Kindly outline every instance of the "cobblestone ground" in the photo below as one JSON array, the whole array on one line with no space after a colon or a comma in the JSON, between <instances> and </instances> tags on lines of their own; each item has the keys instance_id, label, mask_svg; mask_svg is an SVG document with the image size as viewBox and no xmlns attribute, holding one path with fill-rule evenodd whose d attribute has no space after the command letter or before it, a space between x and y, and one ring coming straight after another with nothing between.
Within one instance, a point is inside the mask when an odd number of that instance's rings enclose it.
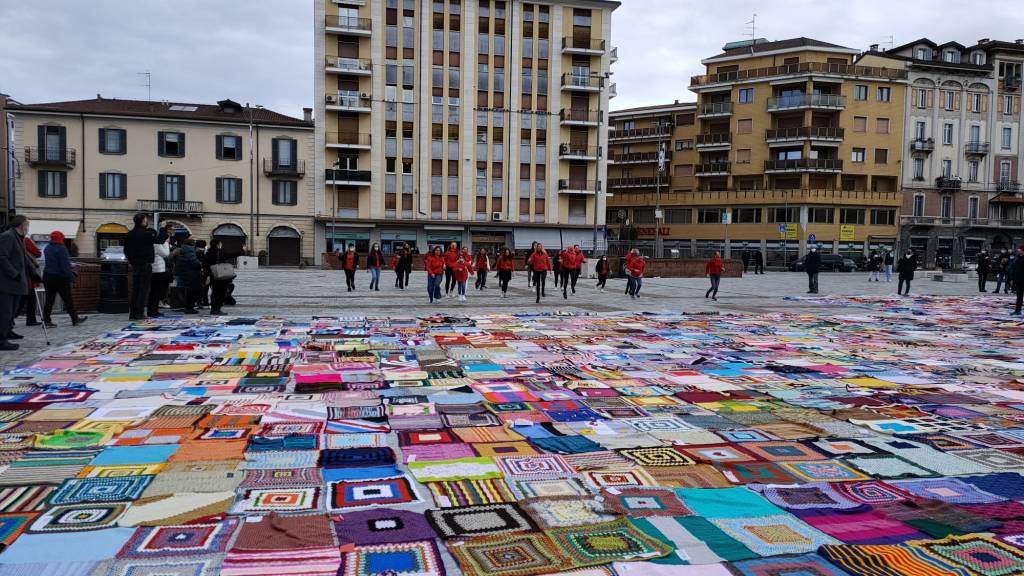
<instances>
[{"instance_id":1,"label":"cobblestone ground","mask_svg":"<svg viewBox=\"0 0 1024 576\"><path fill-rule=\"evenodd\" d=\"M400 290L394 287L394 274L383 272L380 292L368 292L369 273L357 273L357 292L346 293L343 273L339 271L265 269L242 274L236 280L237 307L227 309L231 314L244 315L270 314L307 317L320 314L410 315L449 310L467 314L561 310L575 312L660 311L758 313L799 309L812 310L819 305L784 300L786 296L803 295L806 291L806 274L778 272L734 278L723 278L717 303L703 298L708 286L707 278L645 278L640 298L635 300L624 295L625 279L610 278L605 292L596 291L594 279L579 279L576 294L564 299L548 277L546 297L539 306L523 272L516 273L510 285L509 298L502 299L493 274L484 291L473 290L471 279L466 302L446 298L439 304L428 304L425 272L413 272L410 289ZM822 273L819 282L821 295L882 295L896 293L896 282L869 282L867 273ZM92 313L84 325L72 327L67 316L54 316L59 328L49 330L49 341L54 345L73 341L82 341L127 324L127 315L108 315ZM7 367L30 361L46 351L47 345L40 328L19 326L16 331L25 336L18 352L0 352L0 367ZM933 295L964 295L977 293L976 282L937 282L919 275L911 289L912 294ZM1009 295L1000 295L1009 310L1012 306Z\"/></svg>"}]
</instances>

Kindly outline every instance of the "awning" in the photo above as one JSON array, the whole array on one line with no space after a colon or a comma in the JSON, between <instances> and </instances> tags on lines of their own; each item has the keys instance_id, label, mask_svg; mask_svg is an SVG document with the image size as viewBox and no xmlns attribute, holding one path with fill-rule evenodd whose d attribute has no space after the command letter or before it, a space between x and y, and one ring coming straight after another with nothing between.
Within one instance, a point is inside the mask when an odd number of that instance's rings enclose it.
<instances>
[{"instance_id":1,"label":"awning","mask_svg":"<svg viewBox=\"0 0 1024 576\"><path fill-rule=\"evenodd\" d=\"M102 225L97 228L96 232L99 234L125 234L129 232L128 228L120 224L112 223L108 223Z\"/></svg>"},{"instance_id":2,"label":"awning","mask_svg":"<svg viewBox=\"0 0 1024 576\"><path fill-rule=\"evenodd\" d=\"M545 249L550 250L557 250L562 248L562 243L561 230L554 228L514 228L514 245L515 249L520 250L529 249L533 242L538 242L543 244Z\"/></svg>"},{"instance_id":3,"label":"awning","mask_svg":"<svg viewBox=\"0 0 1024 576\"><path fill-rule=\"evenodd\" d=\"M30 235L35 236L48 236L54 231L59 231L67 238L75 238L79 231L80 221L76 220L72 221L66 220L41 220L30 219L29 228Z\"/></svg>"}]
</instances>

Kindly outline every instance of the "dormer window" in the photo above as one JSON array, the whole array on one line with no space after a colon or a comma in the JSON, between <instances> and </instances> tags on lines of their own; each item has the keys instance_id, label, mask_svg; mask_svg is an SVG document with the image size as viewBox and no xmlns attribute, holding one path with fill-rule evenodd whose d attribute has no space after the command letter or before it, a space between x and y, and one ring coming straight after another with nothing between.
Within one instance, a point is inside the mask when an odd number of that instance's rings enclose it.
<instances>
[{"instance_id":1,"label":"dormer window","mask_svg":"<svg viewBox=\"0 0 1024 576\"><path fill-rule=\"evenodd\" d=\"M943 58L945 62L950 63L960 63L960 56L959 52L952 50L948 50L944 52Z\"/></svg>"},{"instance_id":2,"label":"dormer window","mask_svg":"<svg viewBox=\"0 0 1024 576\"><path fill-rule=\"evenodd\" d=\"M985 52L974 52L972 55L972 63L976 65L985 65Z\"/></svg>"},{"instance_id":3,"label":"dormer window","mask_svg":"<svg viewBox=\"0 0 1024 576\"><path fill-rule=\"evenodd\" d=\"M921 60L931 60L930 50L927 48L917 48L917 54L916 59Z\"/></svg>"}]
</instances>

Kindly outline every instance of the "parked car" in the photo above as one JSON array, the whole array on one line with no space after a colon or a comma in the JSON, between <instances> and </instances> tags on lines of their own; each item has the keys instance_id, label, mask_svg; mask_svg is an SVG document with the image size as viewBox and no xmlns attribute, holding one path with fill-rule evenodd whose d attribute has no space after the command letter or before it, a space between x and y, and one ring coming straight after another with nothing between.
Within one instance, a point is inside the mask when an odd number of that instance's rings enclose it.
<instances>
[{"instance_id":1,"label":"parked car","mask_svg":"<svg viewBox=\"0 0 1024 576\"><path fill-rule=\"evenodd\" d=\"M124 246L107 246L101 254L101 260L106 261L126 261L126 258L124 254Z\"/></svg>"},{"instance_id":2,"label":"parked car","mask_svg":"<svg viewBox=\"0 0 1024 576\"><path fill-rule=\"evenodd\" d=\"M833 271L852 272L857 270L857 265L852 259L842 257L844 256L833 254L822 254L820 268L823 271ZM789 271L804 271L804 259L806 256L789 264Z\"/></svg>"}]
</instances>

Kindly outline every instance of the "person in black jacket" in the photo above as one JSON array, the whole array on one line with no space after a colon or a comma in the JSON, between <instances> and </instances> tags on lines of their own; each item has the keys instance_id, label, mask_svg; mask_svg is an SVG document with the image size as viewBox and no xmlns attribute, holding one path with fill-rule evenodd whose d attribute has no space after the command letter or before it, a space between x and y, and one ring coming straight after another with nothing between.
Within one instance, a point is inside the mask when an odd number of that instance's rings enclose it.
<instances>
[{"instance_id":1,"label":"person in black jacket","mask_svg":"<svg viewBox=\"0 0 1024 576\"><path fill-rule=\"evenodd\" d=\"M754 274L764 274L764 259L763 254L760 249L753 251Z\"/></svg>"},{"instance_id":2,"label":"person in black jacket","mask_svg":"<svg viewBox=\"0 0 1024 576\"><path fill-rule=\"evenodd\" d=\"M808 294L818 294L818 277L820 269L821 257L817 251L817 247L811 247L810 252L805 256L804 265L808 278Z\"/></svg>"},{"instance_id":3,"label":"person in black jacket","mask_svg":"<svg viewBox=\"0 0 1024 576\"><path fill-rule=\"evenodd\" d=\"M45 266L43 273L43 281L45 289L45 304L43 310L42 318L47 327L57 327L52 321L52 311L55 300L58 295L62 298L65 308L72 320L72 325L77 326L87 318L77 314L71 292L72 284L77 274L73 268L69 253L65 245L64 235L59 231L53 231L50 235L50 241L44 250Z\"/></svg>"},{"instance_id":4,"label":"person in black jacket","mask_svg":"<svg viewBox=\"0 0 1024 576\"><path fill-rule=\"evenodd\" d=\"M1022 304L1024 304L1024 243L1018 247L1018 252L1012 272L1012 279L1014 283L1015 295L1015 308L1012 314L1017 316L1021 315L1022 309Z\"/></svg>"},{"instance_id":5,"label":"person in black jacket","mask_svg":"<svg viewBox=\"0 0 1024 576\"><path fill-rule=\"evenodd\" d=\"M210 301L210 315L217 315L223 314L222 308L225 302L228 291L234 279L215 279L211 268L215 265L225 263L246 253L246 248L243 244L239 250L233 251L224 249L221 240L215 238L210 241L209 247L203 258L203 267L204 275L209 279L211 292Z\"/></svg>"},{"instance_id":6,"label":"person in black jacket","mask_svg":"<svg viewBox=\"0 0 1024 576\"><path fill-rule=\"evenodd\" d=\"M914 278L914 273L917 267L917 258L912 251L908 250L903 257L901 257L897 264L898 282L898 294L904 295L908 295L911 283ZM904 284L906 287L905 292L903 288Z\"/></svg>"},{"instance_id":7,"label":"person in black jacket","mask_svg":"<svg viewBox=\"0 0 1024 576\"><path fill-rule=\"evenodd\" d=\"M987 278L990 268L990 259L986 250L982 249L977 256L977 263L978 285L979 292L983 293L987 292L986 286L987 282Z\"/></svg>"},{"instance_id":8,"label":"person in black jacket","mask_svg":"<svg viewBox=\"0 0 1024 576\"><path fill-rule=\"evenodd\" d=\"M162 243L157 233L149 227L149 216L140 212L133 217L134 228L126 235L124 249L125 257L131 266L132 278L131 293L129 298L130 320L144 320L152 273L152 264L154 257L154 244Z\"/></svg>"},{"instance_id":9,"label":"person in black jacket","mask_svg":"<svg viewBox=\"0 0 1024 576\"><path fill-rule=\"evenodd\" d=\"M14 323L19 305L23 297L31 291L24 240L29 228L29 220L23 215L17 215L12 218L9 228L0 235L0 351L14 351L20 347L8 340L23 338L13 331Z\"/></svg>"},{"instance_id":10,"label":"person in black jacket","mask_svg":"<svg viewBox=\"0 0 1024 576\"><path fill-rule=\"evenodd\" d=\"M202 281L202 262L198 259L195 249L195 241L189 237L181 240L172 253L171 258L176 285L185 292L185 314L197 314L196 306Z\"/></svg>"}]
</instances>

